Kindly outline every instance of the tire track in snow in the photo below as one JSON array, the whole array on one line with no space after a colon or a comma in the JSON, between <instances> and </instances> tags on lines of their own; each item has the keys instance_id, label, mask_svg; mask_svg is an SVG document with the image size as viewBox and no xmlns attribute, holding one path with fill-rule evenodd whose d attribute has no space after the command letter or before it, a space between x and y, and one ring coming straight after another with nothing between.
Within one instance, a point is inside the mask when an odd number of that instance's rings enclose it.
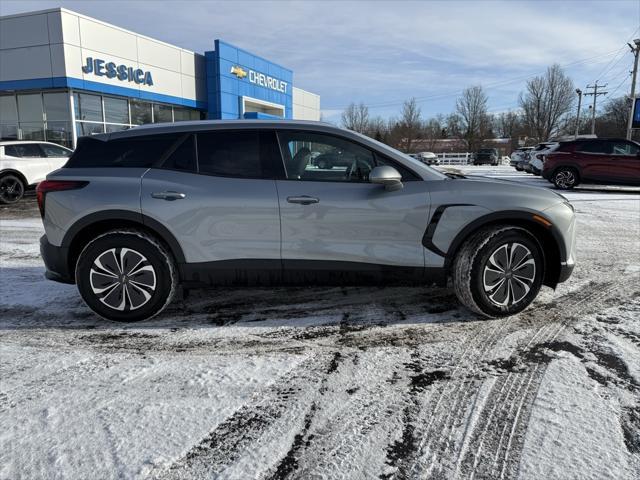
<instances>
[{"instance_id":1,"label":"tire track in snow","mask_svg":"<svg viewBox=\"0 0 640 480\"><path fill-rule=\"evenodd\" d=\"M523 360L529 368L523 372L511 371L496 381L482 410L466 454L462 452L456 471L458 475L470 478L511 478L516 475L521 451L532 406L547 365L551 358L543 355L538 351L546 345L551 345L569 323L586 310L595 306L601 301L621 297L621 290L627 286L608 281L596 285L592 282L581 289L561 297L549 311L535 311L528 315L529 319L546 322L548 326L539 338L534 337L510 358Z\"/></svg>"},{"instance_id":2,"label":"tire track in snow","mask_svg":"<svg viewBox=\"0 0 640 480\"><path fill-rule=\"evenodd\" d=\"M267 391L259 393L260 398L241 407L232 415L215 427L213 431L165 470L151 476L163 480L186 478L208 478L221 476L225 470L242 460L251 450L253 445L260 443L263 436L270 430L275 429L278 441L289 434L291 425L295 424L302 411L306 411L303 422L305 426L310 421L307 417L315 411L315 402L310 400L309 391L318 391L326 381L327 377L336 370L342 356L336 351L333 355L321 354L313 356L296 367L295 371L289 372L269 387ZM281 472L285 473L296 466L294 454L287 454L281 462ZM298 433L294 439L294 446L298 443L297 436L305 433ZM303 425L302 432L306 431Z\"/></svg>"}]
</instances>

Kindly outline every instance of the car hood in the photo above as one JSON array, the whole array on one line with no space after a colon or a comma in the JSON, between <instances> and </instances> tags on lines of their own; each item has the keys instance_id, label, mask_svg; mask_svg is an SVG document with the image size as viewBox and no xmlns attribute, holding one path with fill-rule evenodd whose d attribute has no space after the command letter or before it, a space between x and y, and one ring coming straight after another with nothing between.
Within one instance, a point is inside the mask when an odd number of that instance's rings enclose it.
<instances>
[{"instance_id":1,"label":"car hood","mask_svg":"<svg viewBox=\"0 0 640 480\"><path fill-rule=\"evenodd\" d=\"M449 179L439 182L431 182L435 184L430 190L433 205L450 204L465 204L481 206L491 211L520 210L536 211L540 212L558 203L567 202L566 198L550 189L527 185L520 182L476 176L468 176L464 178Z\"/></svg>"}]
</instances>

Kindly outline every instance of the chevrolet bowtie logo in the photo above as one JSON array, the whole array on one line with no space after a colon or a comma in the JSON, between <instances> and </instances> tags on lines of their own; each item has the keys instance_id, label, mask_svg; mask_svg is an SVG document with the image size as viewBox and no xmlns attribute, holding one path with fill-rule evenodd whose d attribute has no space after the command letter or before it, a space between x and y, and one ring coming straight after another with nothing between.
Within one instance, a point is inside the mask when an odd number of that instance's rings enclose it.
<instances>
[{"instance_id":1,"label":"chevrolet bowtie logo","mask_svg":"<svg viewBox=\"0 0 640 480\"><path fill-rule=\"evenodd\" d=\"M247 76L247 72L245 70L238 66L232 66L231 69L230 73L235 75L238 77L237 78L241 79Z\"/></svg>"}]
</instances>

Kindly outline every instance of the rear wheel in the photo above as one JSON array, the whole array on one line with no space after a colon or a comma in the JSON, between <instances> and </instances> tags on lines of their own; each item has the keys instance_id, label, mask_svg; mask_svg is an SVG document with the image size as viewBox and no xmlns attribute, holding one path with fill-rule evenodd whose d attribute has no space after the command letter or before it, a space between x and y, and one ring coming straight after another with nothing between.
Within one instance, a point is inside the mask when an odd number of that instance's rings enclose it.
<instances>
[{"instance_id":1,"label":"rear wheel","mask_svg":"<svg viewBox=\"0 0 640 480\"><path fill-rule=\"evenodd\" d=\"M110 231L92 240L81 252L76 265L76 283L83 300L95 313L109 320L129 322L147 319L159 313L171 302L177 286L177 275L173 260L166 248L150 235L136 230Z\"/></svg>"},{"instance_id":2,"label":"rear wheel","mask_svg":"<svg viewBox=\"0 0 640 480\"><path fill-rule=\"evenodd\" d=\"M544 258L537 241L531 234L522 228L510 226L495 226L480 230L463 244L454 262L452 274L455 293L462 304L472 311L488 317L499 317L513 315L525 309L536 297L541 287L544 274Z\"/></svg>"},{"instance_id":3,"label":"rear wheel","mask_svg":"<svg viewBox=\"0 0 640 480\"><path fill-rule=\"evenodd\" d=\"M579 184L579 177L577 172L574 168L562 167L557 169L553 175L553 182L557 189L568 190L573 188Z\"/></svg>"},{"instance_id":4,"label":"rear wheel","mask_svg":"<svg viewBox=\"0 0 640 480\"><path fill-rule=\"evenodd\" d=\"M0 176L0 203L5 204L10 204L18 202L23 197L25 189L25 186L21 179L15 175L11 174Z\"/></svg>"}]
</instances>

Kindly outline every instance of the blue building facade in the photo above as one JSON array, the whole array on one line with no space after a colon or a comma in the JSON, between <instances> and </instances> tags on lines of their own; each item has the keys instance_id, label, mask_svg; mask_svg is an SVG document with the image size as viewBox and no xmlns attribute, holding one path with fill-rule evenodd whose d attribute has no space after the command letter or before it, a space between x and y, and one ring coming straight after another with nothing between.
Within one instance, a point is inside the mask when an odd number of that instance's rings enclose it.
<instances>
[{"instance_id":1,"label":"blue building facade","mask_svg":"<svg viewBox=\"0 0 640 480\"><path fill-rule=\"evenodd\" d=\"M293 72L277 64L220 40L215 40L215 50L205 52L206 68L206 81L208 96L208 118L215 119L262 118L293 118Z\"/></svg>"}]
</instances>

